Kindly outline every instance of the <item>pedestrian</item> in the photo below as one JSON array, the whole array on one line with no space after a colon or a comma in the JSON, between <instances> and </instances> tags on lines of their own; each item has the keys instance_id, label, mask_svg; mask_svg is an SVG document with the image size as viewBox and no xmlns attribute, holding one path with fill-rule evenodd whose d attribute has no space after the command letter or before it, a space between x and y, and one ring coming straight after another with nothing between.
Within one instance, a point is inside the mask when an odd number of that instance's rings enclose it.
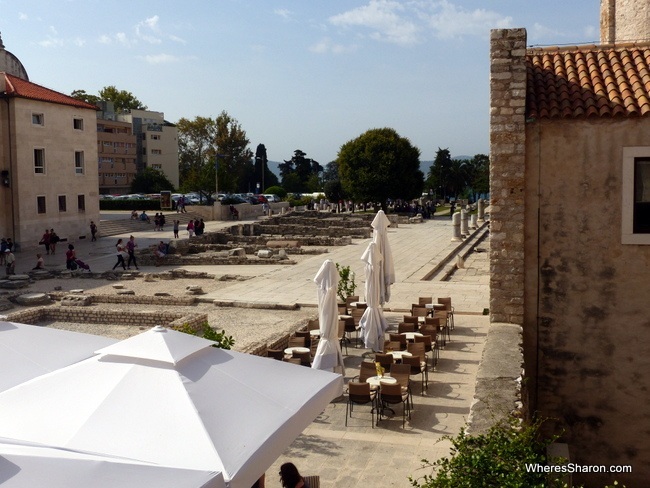
<instances>
[{"instance_id":1,"label":"pedestrian","mask_svg":"<svg viewBox=\"0 0 650 488\"><path fill-rule=\"evenodd\" d=\"M91 237L92 235L91 241L97 241L96 237L97 231L97 226L92 219L90 225Z\"/></svg>"},{"instance_id":2,"label":"pedestrian","mask_svg":"<svg viewBox=\"0 0 650 488\"><path fill-rule=\"evenodd\" d=\"M119 238L117 242L116 246L116 250L117 262L112 268L114 271L116 267L121 265L125 271L126 269L125 257L128 257L128 253L127 253L123 244L123 239Z\"/></svg>"},{"instance_id":3,"label":"pedestrian","mask_svg":"<svg viewBox=\"0 0 650 488\"><path fill-rule=\"evenodd\" d=\"M179 238L179 227L180 221L178 220L174 220L173 223L173 228L174 238Z\"/></svg>"},{"instance_id":4,"label":"pedestrian","mask_svg":"<svg viewBox=\"0 0 650 488\"><path fill-rule=\"evenodd\" d=\"M13 246L14 244L11 237L7 238L7 248L12 251L13 251Z\"/></svg>"},{"instance_id":5,"label":"pedestrian","mask_svg":"<svg viewBox=\"0 0 650 488\"><path fill-rule=\"evenodd\" d=\"M0 265L4 265L5 263L5 251L8 249L7 242L6 238L2 238L0 242Z\"/></svg>"},{"instance_id":6,"label":"pedestrian","mask_svg":"<svg viewBox=\"0 0 650 488\"><path fill-rule=\"evenodd\" d=\"M46 229L39 243L40 244L44 245L46 252L47 255L51 254L50 253L50 242L51 236L48 229Z\"/></svg>"},{"instance_id":7,"label":"pedestrian","mask_svg":"<svg viewBox=\"0 0 650 488\"><path fill-rule=\"evenodd\" d=\"M194 234L194 221L191 219L190 219L187 225L187 229L189 238L191 238Z\"/></svg>"},{"instance_id":8,"label":"pedestrian","mask_svg":"<svg viewBox=\"0 0 650 488\"><path fill-rule=\"evenodd\" d=\"M69 243L68 248L66 252L66 269L73 271L77 269L76 258L76 253L73 245Z\"/></svg>"},{"instance_id":9,"label":"pedestrian","mask_svg":"<svg viewBox=\"0 0 650 488\"><path fill-rule=\"evenodd\" d=\"M36 254L37 259L36 266L31 270L43 270L44 268L44 260L41 254L39 253Z\"/></svg>"},{"instance_id":10,"label":"pedestrian","mask_svg":"<svg viewBox=\"0 0 650 488\"><path fill-rule=\"evenodd\" d=\"M165 221L165 217L163 213L161 211L159 218L159 230L162 231L164 230Z\"/></svg>"},{"instance_id":11,"label":"pedestrian","mask_svg":"<svg viewBox=\"0 0 650 488\"><path fill-rule=\"evenodd\" d=\"M198 231L200 232L197 232L197 225L195 221L195 231L197 234L198 235L202 235L204 234L205 224L203 219L201 218L198 224Z\"/></svg>"},{"instance_id":12,"label":"pedestrian","mask_svg":"<svg viewBox=\"0 0 650 488\"><path fill-rule=\"evenodd\" d=\"M56 245L60 240L59 236L54 232L54 229L50 229L50 250L51 254L55 254Z\"/></svg>"},{"instance_id":13,"label":"pedestrian","mask_svg":"<svg viewBox=\"0 0 650 488\"><path fill-rule=\"evenodd\" d=\"M5 264L6 274L9 275L15 275L15 257L10 248L5 251Z\"/></svg>"},{"instance_id":14,"label":"pedestrian","mask_svg":"<svg viewBox=\"0 0 650 488\"><path fill-rule=\"evenodd\" d=\"M154 230L157 231L160 229L160 222L159 213L157 212L154 217Z\"/></svg>"},{"instance_id":15,"label":"pedestrian","mask_svg":"<svg viewBox=\"0 0 650 488\"><path fill-rule=\"evenodd\" d=\"M128 253L128 258L127 269L130 269L132 261L137 271L139 270L136 259L135 254L135 249L137 245L134 240L134 236L132 234L125 246Z\"/></svg>"}]
</instances>

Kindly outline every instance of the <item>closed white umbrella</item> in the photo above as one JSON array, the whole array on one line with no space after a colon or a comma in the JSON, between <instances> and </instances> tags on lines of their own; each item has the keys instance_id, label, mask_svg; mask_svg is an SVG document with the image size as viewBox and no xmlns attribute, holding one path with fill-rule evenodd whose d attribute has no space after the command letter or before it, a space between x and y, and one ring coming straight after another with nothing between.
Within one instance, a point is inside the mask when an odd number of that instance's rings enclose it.
<instances>
[{"instance_id":1,"label":"closed white umbrella","mask_svg":"<svg viewBox=\"0 0 650 488\"><path fill-rule=\"evenodd\" d=\"M342 375L345 367L338 337L338 322L337 289L339 278L335 264L332 260L326 259L313 280L317 286L319 313L320 340L312 364L312 368L335 372Z\"/></svg>"},{"instance_id":2,"label":"closed white umbrella","mask_svg":"<svg viewBox=\"0 0 650 488\"><path fill-rule=\"evenodd\" d=\"M365 295L367 307L364 312L360 320L360 327L365 347L377 351L383 351L384 338L388 325L381 308L380 292L381 288L381 271L383 263L383 258L379 250L379 246L374 242L370 242L361 259L365 264L365 273L366 277L365 290Z\"/></svg>"},{"instance_id":3,"label":"closed white umbrella","mask_svg":"<svg viewBox=\"0 0 650 488\"><path fill-rule=\"evenodd\" d=\"M378 246L379 251L383 259L382 267L380 271L381 275L379 282L381 287L379 295L381 305L390 300L390 287L395 281L395 275L394 264L387 231L390 223L383 210L379 210L371 224L373 228L373 240Z\"/></svg>"},{"instance_id":4,"label":"closed white umbrella","mask_svg":"<svg viewBox=\"0 0 650 488\"><path fill-rule=\"evenodd\" d=\"M179 332L157 327L142 334L97 351L98 355L61 369L38 377L0 393L0 437L23 443L34 443L54 448L88 452L101 456L131 459L144 464L152 464L185 470L221 473L230 488L249 488L341 390L342 376L256 356L211 347L212 342Z\"/></svg>"}]
</instances>

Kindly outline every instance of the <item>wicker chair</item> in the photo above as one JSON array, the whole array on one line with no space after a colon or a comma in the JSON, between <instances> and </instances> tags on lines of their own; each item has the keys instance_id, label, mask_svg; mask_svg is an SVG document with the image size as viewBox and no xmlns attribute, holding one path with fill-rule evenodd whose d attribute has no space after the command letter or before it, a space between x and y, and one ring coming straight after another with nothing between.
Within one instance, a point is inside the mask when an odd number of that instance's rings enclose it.
<instances>
[{"instance_id":1,"label":"wicker chair","mask_svg":"<svg viewBox=\"0 0 650 488\"><path fill-rule=\"evenodd\" d=\"M346 416L345 425L348 426L348 416L351 418L354 404L359 405L371 404L371 424L374 429L375 422L374 416L377 394L376 390L372 390L369 384L364 381L356 382L352 381L348 383L348 401L346 407Z\"/></svg>"}]
</instances>

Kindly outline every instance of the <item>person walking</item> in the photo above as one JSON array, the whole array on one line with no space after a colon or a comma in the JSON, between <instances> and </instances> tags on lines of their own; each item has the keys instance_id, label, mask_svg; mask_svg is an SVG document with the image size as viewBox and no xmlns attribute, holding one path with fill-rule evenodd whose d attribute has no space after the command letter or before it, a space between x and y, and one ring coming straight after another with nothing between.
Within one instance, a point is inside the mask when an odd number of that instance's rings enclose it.
<instances>
[{"instance_id":1,"label":"person walking","mask_svg":"<svg viewBox=\"0 0 650 488\"><path fill-rule=\"evenodd\" d=\"M15 275L15 257L10 248L5 251L5 258L6 274L9 275Z\"/></svg>"},{"instance_id":2,"label":"person walking","mask_svg":"<svg viewBox=\"0 0 650 488\"><path fill-rule=\"evenodd\" d=\"M97 225L91 219L90 226L91 236L91 241L97 241L96 235L97 233Z\"/></svg>"},{"instance_id":3,"label":"person walking","mask_svg":"<svg viewBox=\"0 0 650 488\"><path fill-rule=\"evenodd\" d=\"M135 254L135 248L138 247L134 240L134 236L132 234L125 246L128 253L128 258L127 269L130 269L132 261L137 271L139 270L136 259Z\"/></svg>"},{"instance_id":4,"label":"person walking","mask_svg":"<svg viewBox=\"0 0 650 488\"><path fill-rule=\"evenodd\" d=\"M60 240L59 236L54 232L54 229L50 229L50 246L49 246L51 254L55 254L56 245Z\"/></svg>"},{"instance_id":5,"label":"person walking","mask_svg":"<svg viewBox=\"0 0 650 488\"><path fill-rule=\"evenodd\" d=\"M128 255L123 244L123 239L119 238L117 242L116 246L116 250L117 262L112 268L114 271L116 267L121 265L125 271L126 267L125 259Z\"/></svg>"},{"instance_id":6,"label":"person walking","mask_svg":"<svg viewBox=\"0 0 650 488\"><path fill-rule=\"evenodd\" d=\"M77 269L76 258L76 253L73 245L69 243L68 248L66 252L66 269L70 270L72 271Z\"/></svg>"},{"instance_id":7,"label":"person walking","mask_svg":"<svg viewBox=\"0 0 650 488\"><path fill-rule=\"evenodd\" d=\"M190 219L187 225L187 229L189 238L193 237L194 233L194 221L191 219Z\"/></svg>"},{"instance_id":8,"label":"person walking","mask_svg":"<svg viewBox=\"0 0 650 488\"><path fill-rule=\"evenodd\" d=\"M180 221L178 220L174 220L173 223L173 228L174 238L179 238L179 227Z\"/></svg>"},{"instance_id":9,"label":"person walking","mask_svg":"<svg viewBox=\"0 0 650 488\"><path fill-rule=\"evenodd\" d=\"M46 229L41 239L40 244L44 245L46 252L47 255L51 254L50 253L50 242L51 236L48 229Z\"/></svg>"}]
</instances>

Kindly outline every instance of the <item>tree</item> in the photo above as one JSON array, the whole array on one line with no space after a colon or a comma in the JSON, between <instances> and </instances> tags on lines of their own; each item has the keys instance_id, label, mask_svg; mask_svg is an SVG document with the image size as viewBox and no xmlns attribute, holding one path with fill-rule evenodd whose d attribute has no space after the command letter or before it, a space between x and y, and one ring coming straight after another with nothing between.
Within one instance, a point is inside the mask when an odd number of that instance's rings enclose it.
<instances>
[{"instance_id":1,"label":"tree","mask_svg":"<svg viewBox=\"0 0 650 488\"><path fill-rule=\"evenodd\" d=\"M400 136L394 129L387 128L369 130L357 138L344 144L339 151L337 159L342 187L355 201L366 202L380 202L384 209L387 199L411 199L421 195L423 184L423 174L419 167L420 150L411 144L409 140Z\"/></svg>"},{"instance_id":2,"label":"tree","mask_svg":"<svg viewBox=\"0 0 650 488\"><path fill-rule=\"evenodd\" d=\"M214 168L216 153L215 143L217 134L217 128L216 121L210 118L198 116L193 120L182 118L176 124L178 130L180 186L183 192L196 191L207 197L215 190L215 179Z\"/></svg>"},{"instance_id":3,"label":"tree","mask_svg":"<svg viewBox=\"0 0 650 488\"><path fill-rule=\"evenodd\" d=\"M174 191L174 187L162 171L147 166L143 171L136 175L131 184L131 193L159 193L162 191Z\"/></svg>"},{"instance_id":4,"label":"tree","mask_svg":"<svg viewBox=\"0 0 650 488\"><path fill-rule=\"evenodd\" d=\"M235 192L237 188L249 186L251 181L246 181L247 175L252 175L252 151L248 148L249 142L244 131L238 121L230 116L225 110L215 119L217 130L215 143L217 148L217 163L219 183L219 189L229 192Z\"/></svg>"},{"instance_id":5,"label":"tree","mask_svg":"<svg viewBox=\"0 0 650 488\"><path fill-rule=\"evenodd\" d=\"M260 183L260 186L262 193L268 193L267 188L278 185L278 178L268 167L268 163L267 152L264 144L259 144L256 149L255 156L255 160L254 179L256 183Z\"/></svg>"},{"instance_id":6,"label":"tree","mask_svg":"<svg viewBox=\"0 0 650 488\"><path fill-rule=\"evenodd\" d=\"M320 176L324 168L315 160L306 158L306 153L298 149L296 149L292 158L289 161L285 160L279 166L282 181L282 185L287 191L294 192L315 192L321 190Z\"/></svg>"},{"instance_id":7,"label":"tree","mask_svg":"<svg viewBox=\"0 0 650 488\"><path fill-rule=\"evenodd\" d=\"M71 93L71 97L76 99L81 100L94 105L97 105L101 100L99 96L95 95L88 94L85 90L75 90Z\"/></svg>"},{"instance_id":8,"label":"tree","mask_svg":"<svg viewBox=\"0 0 650 488\"><path fill-rule=\"evenodd\" d=\"M470 191L472 194L472 200L476 201L481 196L479 195L489 193L489 168L490 164L488 155L483 154L478 154L468 161L469 167L469 179Z\"/></svg>"},{"instance_id":9,"label":"tree","mask_svg":"<svg viewBox=\"0 0 650 488\"><path fill-rule=\"evenodd\" d=\"M118 90L115 86L111 85L103 88L99 92L99 96L101 100L112 101L116 112L124 112L133 109L145 110L148 108L131 93L125 90Z\"/></svg>"},{"instance_id":10,"label":"tree","mask_svg":"<svg viewBox=\"0 0 650 488\"><path fill-rule=\"evenodd\" d=\"M446 199L450 192L448 180L452 164L449 149L444 149L438 148L434 162L430 167L426 184L427 188L432 189L438 198Z\"/></svg>"}]
</instances>

